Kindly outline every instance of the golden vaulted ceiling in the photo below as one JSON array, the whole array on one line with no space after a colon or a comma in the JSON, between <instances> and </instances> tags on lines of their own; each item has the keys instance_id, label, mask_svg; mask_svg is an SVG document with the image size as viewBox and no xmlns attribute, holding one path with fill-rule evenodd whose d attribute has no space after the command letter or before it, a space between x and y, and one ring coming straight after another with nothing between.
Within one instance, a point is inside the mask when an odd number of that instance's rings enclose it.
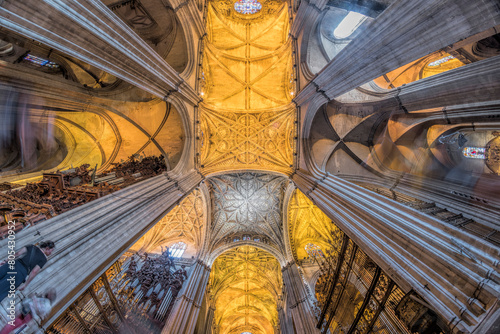
<instances>
[{"instance_id":1,"label":"golden vaulted ceiling","mask_svg":"<svg viewBox=\"0 0 500 334\"><path fill-rule=\"evenodd\" d=\"M257 248L249 246L241 246L226 252L217 258L212 267L209 285L210 295L215 304L215 324L219 334L238 334L247 331L253 334L274 333L274 327L278 325L277 303L282 290L281 267L275 258L270 254Z\"/></svg>"},{"instance_id":2,"label":"golden vaulted ceiling","mask_svg":"<svg viewBox=\"0 0 500 334\"><path fill-rule=\"evenodd\" d=\"M283 214L288 214L288 231L290 240L290 244L295 260L302 260L308 256L305 250L305 244L312 243L324 250L330 248L329 243L331 239L332 233L338 233L339 231L329 218L310 200L300 190L296 189L293 193L289 201L288 208L288 212Z\"/></svg>"},{"instance_id":3,"label":"golden vaulted ceiling","mask_svg":"<svg viewBox=\"0 0 500 334\"><path fill-rule=\"evenodd\" d=\"M211 245L218 245L225 237L237 234L247 233L265 236L273 246L283 248L282 210L284 191L288 182L285 177L261 172L270 171L288 174L293 170L297 112L291 101L295 93L295 73L292 43L288 35L289 27L288 3L274 0L261 1L262 9L255 14L240 14L234 8L235 0L208 1L206 14L207 34L204 40L198 85L203 101L198 111L197 122L198 166L205 175L226 171L231 173L208 178L212 195L212 224L210 230ZM218 257L212 267L210 283L211 297L215 305L215 323L218 333L238 334L247 331L253 333L272 333L277 323L277 301L281 291L281 272L279 263L271 254L250 246L236 247ZM242 172L245 170L263 171L259 172Z\"/></svg>"},{"instance_id":4,"label":"golden vaulted ceiling","mask_svg":"<svg viewBox=\"0 0 500 334\"><path fill-rule=\"evenodd\" d=\"M167 247L176 241L181 241L187 244L187 248L186 253L194 255L199 249L203 243L202 238L203 228L205 224L205 218L204 209L205 205L201 191L197 188L186 197L165 216L138 241L132 247L133 250L147 253L162 253L161 247Z\"/></svg>"},{"instance_id":5,"label":"golden vaulted ceiling","mask_svg":"<svg viewBox=\"0 0 500 334\"><path fill-rule=\"evenodd\" d=\"M295 89L295 73L291 39L288 37L289 25L288 7L285 2L271 0L262 2L262 9L254 14L240 14L234 10L234 1L209 1L207 9L207 34L203 44L203 53L199 78L199 88L203 101L199 111L198 119L199 123L198 134L199 168L206 174L227 170L249 169L277 171L290 174L293 166L296 109L291 103Z\"/></svg>"},{"instance_id":6,"label":"golden vaulted ceiling","mask_svg":"<svg viewBox=\"0 0 500 334\"><path fill-rule=\"evenodd\" d=\"M284 232L288 233L293 256L297 261L306 257L305 244L313 243L325 250L340 232L325 215L298 189L289 198L287 207L283 207L287 177L293 171L297 131L297 111L292 101L297 91L295 52L293 42L289 35L290 19L288 2L276 0L261 0L262 9L252 15L235 12L235 0L206 1L206 35L203 39L198 61L197 88L202 100L195 114L197 166L207 178L211 199L205 198L201 189L196 189L140 239L131 249L143 252L158 252L160 248L179 240L188 243L187 257L197 254L202 246L205 227L213 250L223 243L223 239L235 234L251 233L267 237L274 248L285 249ZM67 70L66 76L76 84L58 92L64 99L48 98L40 92L32 101L31 120L34 130L42 116L49 120L42 126L53 126L56 140L62 145L50 167L62 169L86 163L103 167L142 152L148 155L167 155L171 170L179 162L187 135L179 112L173 106L149 95L104 72L82 62L25 41L22 48L20 43L14 43L14 54L1 58L1 62L16 60L29 49L55 61ZM235 247L219 256L212 265L209 288L215 310L215 323L218 333L239 334L245 331L253 333L273 333L278 321L276 306L282 290L280 263L271 254L258 248L246 245ZM187 66L187 42L176 14L182 3L175 10L167 5L165 0L120 1L102 0L106 5L138 34L180 74ZM346 159L338 156L345 153L362 161L369 154L368 145L357 137L372 120L364 115L353 116L335 111L333 107L326 109L313 126L322 136L313 137L313 151L318 165L332 171L341 165L347 168ZM433 54L388 73L374 82L383 88L395 87L463 65L457 58L437 66L430 66L431 62L441 59L445 54ZM327 45L334 43L318 33L309 40L318 39L317 43L309 43L308 65L315 74L340 51ZM393 124L387 137L396 145L404 132L401 125ZM42 80L31 84L39 92L55 86L54 82ZM329 51L321 64L313 64L312 56L320 53L318 45ZM400 155L408 161L416 154L400 146ZM207 215L207 205L211 205L211 215ZM283 231L285 214L287 231ZM329 16L325 15L324 24L328 23Z\"/></svg>"}]
</instances>

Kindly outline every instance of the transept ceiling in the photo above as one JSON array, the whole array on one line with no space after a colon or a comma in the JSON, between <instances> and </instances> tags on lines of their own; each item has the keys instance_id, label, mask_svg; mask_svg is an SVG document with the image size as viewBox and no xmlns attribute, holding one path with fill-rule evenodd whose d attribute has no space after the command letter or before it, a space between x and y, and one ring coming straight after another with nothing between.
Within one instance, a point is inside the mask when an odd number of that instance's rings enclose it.
<instances>
[{"instance_id":1,"label":"transept ceiling","mask_svg":"<svg viewBox=\"0 0 500 334\"><path fill-rule=\"evenodd\" d=\"M239 334L247 330L253 334L274 333L274 326L278 326L278 316L276 306L282 290L281 268L277 260L270 254L257 248L249 246L241 246L226 252L217 258L212 267L209 285L210 295L215 304L215 323L220 334Z\"/></svg>"},{"instance_id":2,"label":"transept ceiling","mask_svg":"<svg viewBox=\"0 0 500 334\"><path fill-rule=\"evenodd\" d=\"M202 112L199 134L200 166L204 172L209 173L224 170L245 169L268 170L289 173L294 162L293 155L295 147L294 143L295 125L295 108L280 111L268 112L254 112L242 113L222 112L205 109Z\"/></svg>"},{"instance_id":3,"label":"transept ceiling","mask_svg":"<svg viewBox=\"0 0 500 334\"><path fill-rule=\"evenodd\" d=\"M288 181L285 177L269 174L246 172L248 173L230 174L209 178L212 189L213 201L213 217L211 229L211 237L213 244L230 234L245 232L265 235L277 245L283 245L282 234L282 219L281 215L284 190Z\"/></svg>"}]
</instances>

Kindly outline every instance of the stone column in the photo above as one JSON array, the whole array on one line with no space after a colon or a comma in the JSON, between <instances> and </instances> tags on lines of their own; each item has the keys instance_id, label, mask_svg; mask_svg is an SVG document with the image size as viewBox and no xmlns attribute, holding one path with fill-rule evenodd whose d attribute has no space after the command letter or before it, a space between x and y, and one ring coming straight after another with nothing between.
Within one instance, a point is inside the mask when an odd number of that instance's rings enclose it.
<instances>
[{"instance_id":1,"label":"stone column","mask_svg":"<svg viewBox=\"0 0 500 334\"><path fill-rule=\"evenodd\" d=\"M304 50L307 44L303 41L308 39L311 30L316 25L319 18L327 9L327 1L323 0L305 0L300 2L299 7L293 18L289 33L291 38L295 41L297 58L300 68L297 72L299 84L299 87L307 84L314 76L314 74L310 72L309 68L306 63L307 61L306 57L307 52Z\"/></svg>"},{"instance_id":2,"label":"stone column","mask_svg":"<svg viewBox=\"0 0 500 334\"><path fill-rule=\"evenodd\" d=\"M362 185L384 188L407 195L426 202L433 202L454 212L461 213L466 217L471 218L478 222L497 229L500 229L500 221L498 216L500 211L500 203L498 191L500 191L498 181L493 179L495 176L482 182L476 188L465 187L449 181L435 179L403 173L398 175L386 175L382 178L376 176L370 177L365 175L361 176L339 175L342 179ZM489 187L495 187L496 192L492 193L489 188L486 193L482 193L480 188Z\"/></svg>"},{"instance_id":3,"label":"stone column","mask_svg":"<svg viewBox=\"0 0 500 334\"><path fill-rule=\"evenodd\" d=\"M293 326L290 322L290 320L286 312L286 304L281 301L279 302L282 302L278 304L278 309L277 307L278 312L279 326L279 333L282 334L294 334L293 327Z\"/></svg>"},{"instance_id":4,"label":"stone column","mask_svg":"<svg viewBox=\"0 0 500 334\"><path fill-rule=\"evenodd\" d=\"M206 318L204 330L204 334L212 334L212 325L214 317L215 308L213 306L209 306Z\"/></svg>"},{"instance_id":5,"label":"stone column","mask_svg":"<svg viewBox=\"0 0 500 334\"><path fill-rule=\"evenodd\" d=\"M171 313L161 334L190 334L194 333L195 328L201 305L208 281L210 273L210 268L202 260L197 260L192 269L188 279L178 296Z\"/></svg>"},{"instance_id":6,"label":"stone column","mask_svg":"<svg viewBox=\"0 0 500 334\"><path fill-rule=\"evenodd\" d=\"M180 74L187 83L192 87L196 87L196 70L199 59L199 41L206 33L205 28L205 24L203 20L203 12L199 10L195 1L173 0L161 0L166 7L172 7L183 29L187 48L187 57L188 61L183 72Z\"/></svg>"},{"instance_id":7,"label":"stone column","mask_svg":"<svg viewBox=\"0 0 500 334\"><path fill-rule=\"evenodd\" d=\"M0 2L0 15L2 26L22 35L40 42L94 66L149 92L158 97L165 99L174 91L180 92L183 98L193 104L197 104L200 100L193 88L184 82L177 72L162 58L138 35L99 0L77 0L73 1L55 0L29 0L23 1L8 0Z\"/></svg>"},{"instance_id":8,"label":"stone column","mask_svg":"<svg viewBox=\"0 0 500 334\"><path fill-rule=\"evenodd\" d=\"M319 92L325 95L330 100L388 72L398 68L417 59L500 24L500 9L496 0L486 0L481 2L464 0L418 0L414 1L398 0L393 3L372 22L363 33L345 47L297 96L295 100L300 105ZM408 37L417 35L418 41Z\"/></svg>"},{"instance_id":9,"label":"stone column","mask_svg":"<svg viewBox=\"0 0 500 334\"><path fill-rule=\"evenodd\" d=\"M415 111L438 107L443 107L497 100L500 95L500 56L497 56L470 64L407 84L394 90L388 94L388 98L381 101L381 109L388 109L400 106L401 112Z\"/></svg>"},{"instance_id":10,"label":"stone column","mask_svg":"<svg viewBox=\"0 0 500 334\"><path fill-rule=\"evenodd\" d=\"M315 327L316 323L311 308L308 304L308 299L306 291L297 268L296 264L293 260L282 269L283 277L283 282L286 293L286 297L287 311L290 312L296 329L297 333L319 333L319 330ZM293 329L288 329L293 334ZM280 326L281 324L281 317L280 319Z\"/></svg>"},{"instance_id":11,"label":"stone column","mask_svg":"<svg viewBox=\"0 0 500 334\"><path fill-rule=\"evenodd\" d=\"M148 179L78 207L16 234L16 249L44 240L51 240L55 242L56 248L46 265L22 294L27 295L33 292L42 292L49 288L57 288L57 300L52 312L48 319L47 325L53 321L79 296L113 263L134 243L186 195L201 182L202 178L197 172L193 171L181 177L172 178L165 174ZM0 240L0 249L7 249L7 239Z\"/></svg>"},{"instance_id":12,"label":"stone column","mask_svg":"<svg viewBox=\"0 0 500 334\"><path fill-rule=\"evenodd\" d=\"M338 178L315 170L313 175L299 169L292 179L303 192L345 233L371 258L405 291L413 289L427 301L448 323L453 332L463 332L468 333L474 331L486 333L491 320L498 316L498 309L495 304L500 296L500 249L429 216L382 196Z\"/></svg>"}]
</instances>

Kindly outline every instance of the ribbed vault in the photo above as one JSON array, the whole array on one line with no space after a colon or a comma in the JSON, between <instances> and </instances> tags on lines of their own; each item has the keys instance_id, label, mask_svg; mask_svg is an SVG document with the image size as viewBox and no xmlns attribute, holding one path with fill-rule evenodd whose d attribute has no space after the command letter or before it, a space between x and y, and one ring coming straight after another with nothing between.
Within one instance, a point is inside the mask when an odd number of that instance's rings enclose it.
<instances>
[{"instance_id":1,"label":"ribbed vault","mask_svg":"<svg viewBox=\"0 0 500 334\"><path fill-rule=\"evenodd\" d=\"M207 36L204 41L199 81L200 96L204 99L199 113L198 134L199 167L205 174L227 170L247 169L268 170L289 173L293 166L296 108L290 104L295 92L295 74L291 40L288 36L289 26L288 8L285 2L274 0L262 1L262 10L252 14L240 14L234 10L234 1L212 1L207 3Z\"/></svg>"},{"instance_id":2,"label":"ribbed vault","mask_svg":"<svg viewBox=\"0 0 500 334\"><path fill-rule=\"evenodd\" d=\"M273 333L275 328L278 324L277 301L282 289L281 268L278 262L271 254L251 246L242 246L233 249L219 256L213 264L209 286L211 296L215 302L216 309L215 314L215 323L220 334L238 334L247 331L253 334Z\"/></svg>"},{"instance_id":3,"label":"ribbed vault","mask_svg":"<svg viewBox=\"0 0 500 334\"><path fill-rule=\"evenodd\" d=\"M288 226L291 249L295 260L301 260L309 256L304 249L307 243L312 243L318 246L323 250L330 248L329 242L332 233L339 233L338 229L326 215L310 200L303 194L300 190L296 189L291 196L288 207Z\"/></svg>"},{"instance_id":4,"label":"ribbed vault","mask_svg":"<svg viewBox=\"0 0 500 334\"><path fill-rule=\"evenodd\" d=\"M211 231L211 237L214 244L226 236L236 233L255 233L266 236L277 245L282 245L282 225L281 210L284 191L287 181L285 177L269 174L247 172L247 173L230 174L209 178L213 193L213 215Z\"/></svg>"},{"instance_id":5,"label":"ribbed vault","mask_svg":"<svg viewBox=\"0 0 500 334\"><path fill-rule=\"evenodd\" d=\"M187 253L193 254L201 248L203 228L205 224L204 203L202 192L197 188L185 198L166 215L135 244L132 249L146 253L162 253L161 247L167 247L171 244L177 241L182 241L188 245Z\"/></svg>"}]
</instances>

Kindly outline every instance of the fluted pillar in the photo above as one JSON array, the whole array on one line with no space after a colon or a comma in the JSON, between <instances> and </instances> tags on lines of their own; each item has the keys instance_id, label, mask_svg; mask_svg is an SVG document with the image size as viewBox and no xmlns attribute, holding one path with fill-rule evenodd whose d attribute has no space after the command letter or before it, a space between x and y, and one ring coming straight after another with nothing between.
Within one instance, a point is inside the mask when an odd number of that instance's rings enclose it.
<instances>
[{"instance_id":1,"label":"fluted pillar","mask_svg":"<svg viewBox=\"0 0 500 334\"><path fill-rule=\"evenodd\" d=\"M283 305L280 302L277 309L278 310L279 328L279 333L282 334L294 334L293 327L288 316L287 315L286 309L286 305L284 302Z\"/></svg>"},{"instance_id":2,"label":"fluted pillar","mask_svg":"<svg viewBox=\"0 0 500 334\"><path fill-rule=\"evenodd\" d=\"M186 100L193 104L197 104L200 100L193 88L184 82L178 73L139 36L104 4L99 0L28 0L22 1L6 0L0 2L0 17L2 26L22 35L45 44L53 48L103 70L156 96L166 100L171 93L176 91Z\"/></svg>"},{"instance_id":3,"label":"fluted pillar","mask_svg":"<svg viewBox=\"0 0 500 334\"><path fill-rule=\"evenodd\" d=\"M405 291L413 289L427 301L447 322L452 331L469 333L473 331L486 333L491 320L498 316L498 308L496 304L500 296L500 249L427 215L334 176L315 171L313 175L299 169L292 179L299 189L307 195L316 205L399 285Z\"/></svg>"},{"instance_id":4,"label":"fluted pillar","mask_svg":"<svg viewBox=\"0 0 500 334\"><path fill-rule=\"evenodd\" d=\"M439 207L444 207L456 213L461 213L466 217L489 226L500 228L500 221L498 216L500 211L499 188L499 181L495 180L496 176L482 180L474 188L462 186L453 182L414 175L406 173L397 175L386 175L382 178L375 176L371 177L363 176L339 175L342 179L366 186L378 187L392 190L415 198L423 201L436 203ZM486 192L480 191L487 187ZM491 192L493 188L496 192Z\"/></svg>"},{"instance_id":5,"label":"fluted pillar","mask_svg":"<svg viewBox=\"0 0 500 334\"><path fill-rule=\"evenodd\" d=\"M55 242L56 248L46 265L26 289L23 293L42 292L49 288L56 288L57 300L47 324L49 324L80 295L113 263L134 243L186 195L201 182L202 178L197 172L193 171L181 177L172 178L165 174L148 179L78 207L16 234L16 249L44 240L51 240ZM0 249L7 249L7 239L0 240Z\"/></svg>"},{"instance_id":6,"label":"fluted pillar","mask_svg":"<svg viewBox=\"0 0 500 334\"><path fill-rule=\"evenodd\" d=\"M314 75L309 69L307 62L306 52L302 51L306 48L307 43L305 41L309 36L310 32L317 23L317 21L324 12L328 10L326 6L328 1L324 0L304 0L301 1L298 9L293 18L289 33L292 39L294 39L297 57L297 61L300 65L300 69L297 73L298 77L298 88L308 83Z\"/></svg>"},{"instance_id":7,"label":"fluted pillar","mask_svg":"<svg viewBox=\"0 0 500 334\"><path fill-rule=\"evenodd\" d=\"M385 109L399 106L401 112L416 111L429 108L454 106L454 105L474 103L497 100L500 95L500 56L496 56L432 76L405 85L388 93L388 98L381 101L381 107Z\"/></svg>"},{"instance_id":8,"label":"fluted pillar","mask_svg":"<svg viewBox=\"0 0 500 334\"><path fill-rule=\"evenodd\" d=\"M204 330L204 334L212 334L212 325L214 317L215 309L214 307L210 306L209 305L208 311L206 317Z\"/></svg>"},{"instance_id":9,"label":"fluted pillar","mask_svg":"<svg viewBox=\"0 0 500 334\"><path fill-rule=\"evenodd\" d=\"M192 269L188 279L178 296L173 309L162 331L162 334L190 334L194 333L196 323L210 274L210 268L202 260L197 260Z\"/></svg>"},{"instance_id":10,"label":"fluted pillar","mask_svg":"<svg viewBox=\"0 0 500 334\"><path fill-rule=\"evenodd\" d=\"M364 32L350 43L297 95L296 102L300 105L318 93L325 95L330 100L367 82L422 57L500 24L500 9L496 0L475 1L461 0L418 0L412 1L398 0L394 2L369 25ZM418 42L413 38L408 36L418 36Z\"/></svg>"},{"instance_id":11,"label":"fluted pillar","mask_svg":"<svg viewBox=\"0 0 500 334\"><path fill-rule=\"evenodd\" d=\"M316 19L318 18L320 14L326 6L328 1L326 0L305 0L301 1L298 9L294 17L293 22L290 28L290 35L297 38L304 29L305 24L315 24Z\"/></svg>"},{"instance_id":12,"label":"fluted pillar","mask_svg":"<svg viewBox=\"0 0 500 334\"><path fill-rule=\"evenodd\" d=\"M316 323L310 306L308 305L307 294L299 273L295 262L293 260L282 269L283 277L283 282L286 293L287 312L291 313L294 325L297 333L319 333L319 330L315 327Z\"/></svg>"}]
</instances>

